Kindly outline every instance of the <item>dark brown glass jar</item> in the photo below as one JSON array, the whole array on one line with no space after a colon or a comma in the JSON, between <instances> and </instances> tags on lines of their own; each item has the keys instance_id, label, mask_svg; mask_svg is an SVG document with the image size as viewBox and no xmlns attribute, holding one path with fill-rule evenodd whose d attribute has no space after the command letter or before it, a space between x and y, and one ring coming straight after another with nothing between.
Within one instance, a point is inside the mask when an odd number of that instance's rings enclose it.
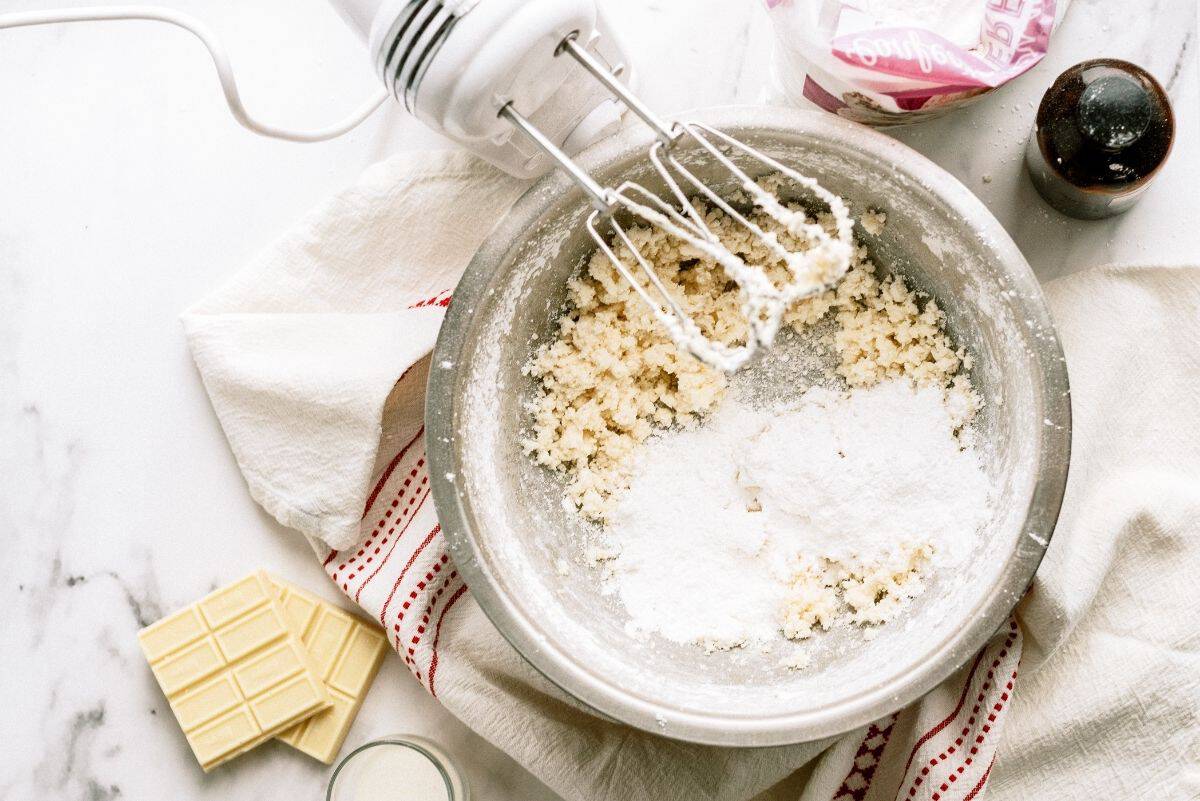
<instances>
[{"instance_id":1,"label":"dark brown glass jar","mask_svg":"<svg viewBox=\"0 0 1200 801\"><path fill-rule=\"evenodd\" d=\"M1062 212L1076 218L1095 219L1122 213L1134 204L1166 160L1174 140L1174 118L1167 95L1157 81L1143 69L1131 63L1114 59L1097 59L1079 63L1062 73L1043 97L1026 150L1026 163L1035 187L1048 202Z\"/></svg>"}]
</instances>

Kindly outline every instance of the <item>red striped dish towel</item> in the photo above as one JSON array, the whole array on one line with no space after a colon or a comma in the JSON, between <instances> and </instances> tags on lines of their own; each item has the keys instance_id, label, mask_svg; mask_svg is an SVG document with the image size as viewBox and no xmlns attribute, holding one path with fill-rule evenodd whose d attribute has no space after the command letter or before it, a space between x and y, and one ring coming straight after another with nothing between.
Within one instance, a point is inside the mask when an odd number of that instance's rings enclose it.
<instances>
[{"instance_id":1,"label":"red striped dish towel","mask_svg":"<svg viewBox=\"0 0 1200 801\"><path fill-rule=\"evenodd\" d=\"M493 224L524 186L461 153L403 155L370 169L356 185L318 209L219 290L184 314L185 331L200 373L253 497L282 523L307 535L336 586L378 621L414 676L451 711L571 801L737 801L753 797L794 799L801 785L804 801L968 801L1006 781L1028 797L1068 797L1050 777L1056 755L996 756L1004 727L1008 752L1049 737L1102 752L1082 708L1101 721L1106 711L1091 704L1086 691L1095 687L1094 667L1070 658L1033 692L1017 677L1024 639L1038 665L1086 618L1117 552L1115 544L1129 525L1159 525L1135 516L1140 507L1118 504L1111 516L1080 532L1074 528L1092 493L1107 492L1098 473L1076 464L1066 513L1038 583L1019 614L968 664L917 704L835 740L773 749L725 749L676 743L599 718L549 684L520 658L486 620L446 552L430 496L422 419L428 355L458 276ZM1094 291L1087 310L1062 328L1069 354L1081 351L1100 360L1083 376L1071 364L1077 404L1076 451L1087 458L1089 436L1120 436L1119 416L1153 408L1154 395L1134 409L1120 404L1121 395L1097 384L1123 352L1116 342L1096 350L1098 315ZM1171 581L1146 591L1183 620L1196 620L1196 601L1161 592ZM1077 718L1044 722L1036 710L1059 702L1056 693L1069 698ZM1074 780L1109 798L1099 780L1107 766L1087 765ZM1079 413L1086 403L1105 405L1111 419ZM1133 662L1117 638L1104 653ZM1199 424L1178 438L1194 448ZM1162 338L1180 326L1182 321L1163 319ZM1025 719L1040 721L1038 730L1020 729L1023 702ZM1184 693L1178 703L1195 705L1200 693ZM1147 670L1155 663L1142 649L1136 655ZM1105 453L1106 464L1120 463L1119 451ZM1115 299L1107 308L1113 316L1125 313ZM1174 710L1173 726L1187 716L1187 710Z\"/></svg>"}]
</instances>

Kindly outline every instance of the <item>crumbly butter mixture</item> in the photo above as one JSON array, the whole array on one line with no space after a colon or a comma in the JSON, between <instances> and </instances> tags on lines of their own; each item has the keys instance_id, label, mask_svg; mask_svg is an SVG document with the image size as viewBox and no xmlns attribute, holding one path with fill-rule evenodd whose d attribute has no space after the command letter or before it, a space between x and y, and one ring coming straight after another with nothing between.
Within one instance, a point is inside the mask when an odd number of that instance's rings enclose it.
<instances>
[{"instance_id":1,"label":"crumbly butter mixture","mask_svg":"<svg viewBox=\"0 0 1200 801\"><path fill-rule=\"evenodd\" d=\"M923 573L933 556L933 546L929 543L903 542L870 558L840 558L824 556L812 559L792 575L788 595L782 603L779 625L784 637L794 640L806 639L817 631L831 629L844 615L850 623L866 625L882 624L896 616L905 602L918 596L924 589Z\"/></svg>"},{"instance_id":2,"label":"crumbly butter mixture","mask_svg":"<svg viewBox=\"0 0 1200 801\"><path fill-rule=\"evenodd\" d=\"M876 403L891 416L882 429L857 431L859 418L846 406L832 406L830 420L845 418L838 437L858 436L865 444L859 459L838 459L805 472L784 470L772 454L779 493L741 498L733 484L701 488L677 510L658 503L664 486L676 488L696 474L695 461L719 468L724 453L744 452L747 446L717 442L739 426L759 413L722 404L729 378L678 348L604 253L596 253L569 286L568 303L553 339L539 348L525 370L540 382L530 406L532 425L524 448L538 463L568 475L567 502L587 518L606 524L606 536L585 548L586 561L603 565L606 590L620 593L634 632L656 631L670 639L718 648L735 647L771 634L799 640L842 622L870 625L886 622L923 589L923 576L937 552L965 526L971 536L988 513L983 473L971 452L948 478L908 463L900 485L890 479L894 453L925 459L895 439L888 454L876 454L879 439L908 435L897 419L909 406L926 420L922 445L945 450L933 460L944 473L970 442L954 438L982 405L961 369L971 367L967 351L955 348L944 330L944 315L934 300L921 298L901 277L880 276L861 245L856 246L849 270L835 289L800 301L785 313L784 324L799 332L824 320L833 320L831 342L846 403ZM744 342L748 331L739 296L723 269L710 255L653 228L632 229L631 241L707 337L732 346ZM832 513L853 516L862 504L842 496L848 485L861 495L881 485L929 504L894 531L885 517L859 520L853 533L837 520L824 527L810 512L815 497ZM786 279L786 267L758 238L716 210L705 210L707 221L727 249L777 282ZM803 248L805 243L762 216L756 220L788 249ZM879 212L867 212L860 220L868 234L879 235L887 219ZM657 463L639 446L653 434L670 427L685 432L651 442ZM738 484L753 464L738 465L717 482ZM809 442L827 423L811 418L799 440ZM868 507L886 511L905 498L876 497ZM943 498L930 488L937 482L965 489ZM934 543L925 523L939 512L943 518ZM786 491L798 487L803 496L789 512ZM796 532L798 541L779 541L770 531ZM782 433L763 438L768 449L782 442ZM617 255L632 266L633 254L618 246ZM717 419L699 430L695 424L712 412ZM827 214L814 221L831 230L835 223ZM922 393L912 402L901 386ZM734 582L726 591L716 591L720 580ZM855 548L838 547L839 538L854 542ZM773 418L777 428L795 417ZM662 615L663 608L678 608L678 615Z\"/></svg>"},{"instance_id":3,"label":"crumbly butter mixture","mask_svg":"<svg viewBox=\"0 0 1200 801\"><path fill-rule=\"evenodd\" d=\"M567 497L587 518L603 521L610 510L612 496L629 485L630 454L656 429L693 424L720 401L727 388L727 376L677 348L639 297L603 254L598 251L568 287L568 308L560 320L557 335L538 350L525 371L540 380L540 392L531 403L533 423L524 447L539 464L569 474ZM943 314L932 299L923 304L901 277L879 277L861 245L854 252L851 269L834 290L797 302L785 315L785 324L798 331L832 314L837 323L833 344L840 362L836 371L850 387L868 386L886 378L908 377L919 384L945 387L960 425L972 417L980 402L958 369L971 366L965 350L956 350L943 329ZM738 298L720 265L709 256L657 229L637 228L630 232L631 239L683 308L709 337L732 346L743 340L747 329ZM707 222L729 250L751 265L761 266L773 280L783 280L787 269L760 240L718 211L706 210ZM802 243L775 227L782 244L791 249ZM622 245L617 255L632 266L633 256ZM871 214L871 228L883 225L882 215ZM773 228L769 220L759 219L766 230ZM827 216L817 222L832 227Z\"/></svg>"}]
</instances>

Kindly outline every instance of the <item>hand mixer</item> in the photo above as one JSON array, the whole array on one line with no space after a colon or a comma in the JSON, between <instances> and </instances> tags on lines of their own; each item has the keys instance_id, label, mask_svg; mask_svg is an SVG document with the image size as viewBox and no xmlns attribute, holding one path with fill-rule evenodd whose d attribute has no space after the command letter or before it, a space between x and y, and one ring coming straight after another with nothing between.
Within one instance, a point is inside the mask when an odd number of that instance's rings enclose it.
<instances>
[{"instance_id":1,"label":"hand mixer","mask_svg":"<svg viewBox=\"0 0 1200 801\"><path fill-rule=\"evenodd\" d=\"M770 346L789 304L832 287L847 272L852 252L852 224L845 203L808 176L701 122L664 122L628 88L628 60L593 0L330 0L366 41L385 90L338 124L311 131L295 131L259 122L243 107L228 58L216 37L198 19L167 9L134 5L0 15L0 29L53 23L134 19L162 21L190 30L209 49L230 111L242 126L266 136L300 142L322 141L344 134L365 120L390 94L426 124L509 173L531 178L557 166L588 196L594 208L586 223L593 240L679 346L716 368L732 372L746 362L759 346ZM718 262L738 288L748 328L744 344L729 345L708 338L641 253L620 217L639 225L656 226ZM621 111L614 99L641 119L656 135L647 156L667 189L667 199L633 182L603 187L574 162L571 155L618 126ZM711 204L766 245L769 253L786 267L787 280L776 281L726 248L705 221L696 201ZM758 183L751 175L773 174L790 181L827 207L833 218L832 233ZM676 155L685 140L715 161L732 179L720 183L738 188L750 202L737 203L702 180ZM793 251L755 221L752 206L804 245Z\"/></svg>"}]
</instances>

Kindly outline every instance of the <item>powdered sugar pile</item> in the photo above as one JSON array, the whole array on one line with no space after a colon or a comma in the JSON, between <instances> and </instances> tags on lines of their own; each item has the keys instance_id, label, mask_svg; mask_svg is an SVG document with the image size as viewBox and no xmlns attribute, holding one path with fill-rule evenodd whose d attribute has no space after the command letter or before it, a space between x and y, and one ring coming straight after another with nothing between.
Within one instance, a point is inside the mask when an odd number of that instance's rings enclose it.
<instances>
[{"instance_id":1,"label":"powdered sugar pile","mask_svg":"<svg viewBox=\"0 0 1200 801\"><path fill-rule=\"evenodd\" d=\"M762 410L730 397L697 429L666 433L647 442L636 457L631 486L619 498L591 558L605 563L604 591L617 594L630 616L631 633L657 633L673 641L723 648L787 638L798 639L842 623L884 623L923 588L922 577L929 567L959 564L970 555L973 540L990 515L989 484L976 453L955 435L957 422L940 387L917 388L907 379L893 379L847 391L813 388L789 406Z\"/></svg>"}]
</instances>

